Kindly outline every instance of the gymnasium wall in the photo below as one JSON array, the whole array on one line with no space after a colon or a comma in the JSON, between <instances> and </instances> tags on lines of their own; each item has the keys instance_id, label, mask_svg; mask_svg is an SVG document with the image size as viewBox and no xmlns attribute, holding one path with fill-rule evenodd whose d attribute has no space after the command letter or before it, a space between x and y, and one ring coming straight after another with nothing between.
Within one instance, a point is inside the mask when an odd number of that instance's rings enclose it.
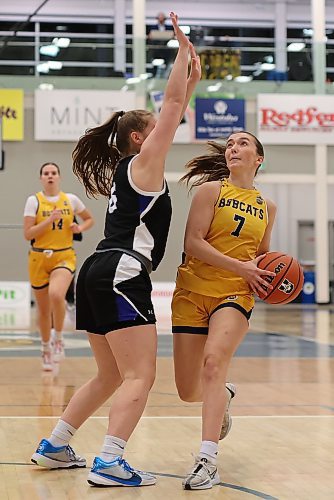
<instances>
[{"instance_id":1,"label":"gymnasium wall","mask_svg":"<svg viewBox=\"0 0 334 500\"><path fill-rule=\"evenodd\" d=\"M57 162L61 169L63 190L75 193L82 198L95 217L95 226L85 234L82 243L76 243L79 266L88 254L94 250L96 243L102 238L106 203L104 199L92 200L86 198L83 188L73 175L71 169L71 152L76 144L67 142L35 142L34 137L34 115L32 94L25 97L25 142L5 142L4 147L6 155L5 170L0 172L0 243L1 273L0 280L27 280L27 256L29 245L23 238L22 229L17 227L23 220L23 211L26 198L40 189L39 176L39 166L47 161ZM279 205L276 226L273 233L272 248L297 255L298 244L297 237L297 220L313 220L315 213L315 193L313 185L291 184L261 184L261 180L268 174L277 173L288 173L310 174L314 173L314 148L302 146L266 146L266 155L265 172L259 175L259 185L265 195L269 196ZM183 234L190 198L184 186L171 182L170 187L173 204L173 218L166 256L159 269L154 276L154 280L169 281L174 278L176 268L179 262L182 249ZM179 144L172 146L167 161L167 172L182 172L184 164L192 157L203 153L206 145L196 144ZM256 132L255 99L248 99L247 104L247 128L252 132ZM334 221L334 184L329 186L329 218ZM334 174L334 147L329 149L329 166L328 173Z\"/></svg>"}]
</instances>

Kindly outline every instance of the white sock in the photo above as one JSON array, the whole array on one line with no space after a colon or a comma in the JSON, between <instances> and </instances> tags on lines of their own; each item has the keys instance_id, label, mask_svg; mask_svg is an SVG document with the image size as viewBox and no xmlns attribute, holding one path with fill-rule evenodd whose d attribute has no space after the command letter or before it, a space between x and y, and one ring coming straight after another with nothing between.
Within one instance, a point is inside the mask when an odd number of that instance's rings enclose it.
<instances>
[{"instance_id":1,"label":"white sock","mask_svg":"<svg viewBox=\"0 0 334 500\"><path fill-rule=\"evenodd\" d=\"M201 458L205 458L215 465L216 463L217 456L218 452L218 443L210 441L202 441L200 449L199 456Z\"/></svg>"},{"instance_id":2,"label":"white sock","mask_svg":"<svg viewBox=\"0 0 334 500\"><path fill-rule=\"evenodd\" d=\"M50 352L51 350L51 345L50 341L46 342L42 341L41 343L42 347L42 352Z\"/></svg>"},{"instance_id":3,"label":"white sock","mask_svg":"<svg viewBox=\"0 0 334 500\"><path fill-rule=\"evenodd\" d=\"M111 462L117 457L122 457L124 452L125 447L127 443L126 441L120 438L110 435L106 435L105 437L103 446L100 455L99 455L102 460L106 462Z\"/></svg>"},{"instance_id":4,"label":"white sock","mask_svg":"<svg viewBox=\"0 0 334 500\"><path fill-rule=\"evenodd\" d=\"M57 447L64 446L68 445L70 440L77 430L72 426L64 421L60 419L57 424L53 430L51 435L48 440L53 446Z\"/></svg>"},{"instance_id":5,"label":"white sock","mask_svg":"<svg viewBox=\"0 0 334 500\"><path fill-rule=\"evenodd\" d=\"M62 331L56 331L55 329L55 340L61 341L63 337L62 335Z\"/></svg>"}]
</instances>

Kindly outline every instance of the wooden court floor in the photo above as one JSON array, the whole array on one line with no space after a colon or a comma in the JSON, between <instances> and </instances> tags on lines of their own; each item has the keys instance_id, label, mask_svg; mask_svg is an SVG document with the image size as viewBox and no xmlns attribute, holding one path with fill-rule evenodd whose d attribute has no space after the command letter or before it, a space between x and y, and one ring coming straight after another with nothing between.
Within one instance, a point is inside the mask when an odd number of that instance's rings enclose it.
<instances>
[{"instance_id":1,"label":"wooden court floor","mask_svg":"<svg viewBox=\"0 0 334 500\"><path fill-rule=\"evenodd\" d=\"M41 437L48 437L52 428L76 389L95 373L95 364L82 334L66 333L67 356L56 373L44 375L40 369L40 360L33 334L18 336L9 332L0 332L0 499L53 499L57 500L98 499L171 499L175 500L196 497L211 499L325 500L334 499L334 308L298 307L272 308L258 307L252 320L250 332L233 361L228 378L237 385L238 394L232 404L233 425L229 436L221 443L218 462L222 483L211 490L191 492L181 490L181 480L193 463L193 455L198 452L200 440L200 405L182 403L176 395L170 346L170 336L159 335L160 348L157 366L157 379L151 392L145 414L128 444L126 457L132 466L156 473L158 480L155 486L139 488L117 488L99 489L90 487L86 481L88 470L52 471L37 468L29 460ZM108 405L106 403L77 433L72 444L77 453L86 457L89 465L100 449L107 425Z\"/></svg>"}]
</instances>

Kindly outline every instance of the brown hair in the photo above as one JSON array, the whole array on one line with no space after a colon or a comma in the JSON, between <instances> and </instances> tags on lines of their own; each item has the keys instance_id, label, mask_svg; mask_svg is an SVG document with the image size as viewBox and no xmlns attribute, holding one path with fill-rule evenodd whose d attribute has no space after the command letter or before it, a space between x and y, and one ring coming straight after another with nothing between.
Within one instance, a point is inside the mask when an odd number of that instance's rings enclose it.
<instances>
[{"instance_id":1,"label":"brown hair","mask_svg":"<svg viewBox=\"0 0 334 500\"><path fill-rule=\"evenodd\" d=\"M55 167L56 167L57 170L59 175L60 175L60 169L58 165L56 163L52 162L47 162L43 164L40 168L40 172L39 173L41 178L43 172L43 168L47 166L47 165L51 165Z\"/></svg>"},{"instance_id":2,"label":"brown hair","mask_svg":"<svg viewBox=\"0 0 334 500\"><path fill-rule=\"evenodd\" d=\"M225 156L226 146L213 141L208 141L209 154L196 157L189 161L184 167L189 171L180 179L180 183L184 181L188 186L191 179L196 176L198 177L192 184L190 188L201 185L206 182L220 180L224 178L228 178L230 174L229 170L227 166ZM246 131L241 131L244 133L251 136L254 140L256 148L257 154L264 157L264 150L263 146L256 136L251 133ZM260 164L256 172L257 173L261 165ZM227 141L232 134L231 135L225 140Z\"/></svg>"},{"instance_id":3,"label":"brown hair","mask_svg":"<svg viewBox=\"0 0 334 500\"><path fill-rule=\"evenodd\" d=\"M116 112L103 124L94 128L88 129L85 133L79 140L72 154L73 164L73 172L84 185L87 195L95 197L99 195L109 197L111 187L112 179L119 161L123 157L132 154L130 135L132 131L143 132L153 114L145 110L134 110L125 113L121 111Z\"/></svg>"},{"instance_id":4,"label":"brown hair","mask_svg":"<svg viewBox=\"0 0 334 500\"><path fill-rule=\"evenodd\" d=\"M185 181L188 186L192 177L197 176L198 177L192 184L191 188L202 184L209 181L220 180L229 176L229 171L226 164L225 155L226 146L210 140L207 144L208 145L209 153L192 159L184 166L188 171L180 180L181 182Z\"/></svg>"}]
</instances>

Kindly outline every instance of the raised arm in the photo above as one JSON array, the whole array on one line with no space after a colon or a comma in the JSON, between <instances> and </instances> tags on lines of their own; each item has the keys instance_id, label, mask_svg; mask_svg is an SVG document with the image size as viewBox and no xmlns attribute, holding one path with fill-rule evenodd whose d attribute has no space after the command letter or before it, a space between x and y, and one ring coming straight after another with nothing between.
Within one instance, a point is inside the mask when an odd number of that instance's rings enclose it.
<instances>
[{"instance_id":1,"label":"raised arm","mask_svg":"<svg viewBox=\"0 0 334 500\"><path fill-rule=\"evenodd\" d=\"M166 156L174 137L175 133L180 121L182 113L188 102L192 91L196 83L196 71L194 71L190 81L188 81L188 56L191 44L188 39L178 26L178 17L173 13L170 14L176 36L179 43L179 49L168 80L164 95L163 103L155 127L143 143L139 155L134 159L132 170L132 177L135 184L142 189L149 191L157 191L161 189L163 180L165 162ZM191 50L192 57L196 59L192 64L193 68L198 64L193 47Z\"/></svg>"},{"instance_id":2,"label":"raised arm","mask_svg":"<svg viewBox=\"0 0 334 500\"><path fill-rule=\"evenodd\" d=\"M187 82L186 96L185 99L180 118L181 121L189 103L191 97L198 82L201 78L201 65L199 56L196 53L195 49L191 43L190 45L191 67Z\"/></svg>"}]
</instances>

